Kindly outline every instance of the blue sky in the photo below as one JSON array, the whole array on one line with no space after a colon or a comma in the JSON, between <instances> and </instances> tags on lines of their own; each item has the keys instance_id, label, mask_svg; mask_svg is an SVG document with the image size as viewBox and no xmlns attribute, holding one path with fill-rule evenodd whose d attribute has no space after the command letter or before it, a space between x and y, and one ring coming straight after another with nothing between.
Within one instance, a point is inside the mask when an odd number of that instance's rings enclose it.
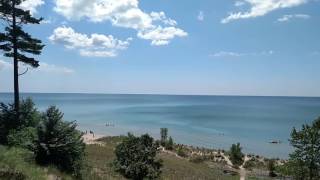
<instances>
[{"instance_id":1,"label":"blue sky","mask_svg":"<svg viewBox=\"0 0 320 180\"><path fill-rule=\"evenodd\" d=\"M45 21L40 25L24 27L27 31L43 41L46 46L41 56L36 57L41 63L40 69L33 69L19 79L21 91L28 92L68 92L91 93L135 93L158 94L190 94L233 95L310 96L320 96L320 35L320 1L316 0L206 0L191 1L179 0L91 0L27 0L21 8L30 9L35 16L44 17ZM9 92L13 91L11 60L3 57L0 60L0 92ZM26 67L21 65L19 70L23 71Z\"/></svg>"}]
</instances>

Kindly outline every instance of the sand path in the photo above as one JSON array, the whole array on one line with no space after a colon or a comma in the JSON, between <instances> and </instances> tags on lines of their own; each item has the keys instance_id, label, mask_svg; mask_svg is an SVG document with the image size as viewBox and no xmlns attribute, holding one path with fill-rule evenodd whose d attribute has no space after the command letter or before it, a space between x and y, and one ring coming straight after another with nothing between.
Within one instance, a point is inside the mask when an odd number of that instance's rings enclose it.
<instances>
[{"instance_id":1,"label":"sand path","mask_svg":"<svg viewBox=\"0 0 320 180\"><path fill-rule=\"evenodd\" d=\"M102 144L101 142L97 142L96 140L101 138L105 136L100 135L96 135L92 136L94 135L87 133L89 134L84 134L82 137L85 144Z\"/></svg>"}]
</instances>

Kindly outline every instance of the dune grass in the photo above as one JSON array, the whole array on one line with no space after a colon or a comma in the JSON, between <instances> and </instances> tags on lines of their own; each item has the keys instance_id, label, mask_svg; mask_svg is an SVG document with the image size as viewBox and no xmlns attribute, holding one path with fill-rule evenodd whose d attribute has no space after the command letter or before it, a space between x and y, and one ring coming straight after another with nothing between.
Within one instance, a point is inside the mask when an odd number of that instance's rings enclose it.
<instances>
[{"instance_id":1,"label":"dune grass","mask_svg":"<svg viewBox=\"0 0 320 180\"><path fill-rule=\"evenodd\" d=\"M163 165L161 179L203 179L238 180L240 176L233 176L225 175L221 169L218 164L212 165L209 166L206 162L197 163L193 163L186 159L177 157L170 154L160 153L159 156L163 161ZM114 171L112 164L115 157L114 150L116 145L121 142L122 137L105 137L105 138L98 140L106 145L103 146L94 144L92 145L87 145L87 160L86 160L89 172L85 173L88 175L85 179L125 179L124 177Z\"/></svg>"},{"instance_id":2,"label":"dune grass","mask_svg":"<svg viewBox=\"0 0 320 180\"><path fill-rule=\"evenodd\" d=\"M35 164L34 160L33 153L27 150L19 148L11 148L3 146L0 146L0 179L3 180L30 180L28 179L35 180L47 180L49 177L56 178L58 177L65 180L72 179L70 176L63 173L53 167L42 167L36 164Z\"/></svg>"},{"instance_id":3,"label":"dune grass","mask_svg":"<svg viewBox=\"0 0 320 180\"><path fill-rule=\"evenodd\" d=\"M72 178L72 177L61 172L53 167L43 167L35 164L33 154L32 152L18 148L11 148L0 146L0 179L8 180L15 179L20 180L29 179L42 180L59 178L67 180ZM202 162L198 163L193 163L186 159L177 157L171 154L160 153L158 156L163 160L163 165L161 179L205 179L238 180L240 176L232 176L223 174L222 168L219 164ZM105 137L99 141L105 145L96 144L86 145L86 155L85 166L83 170L83 179L88 180L102 180L106 179L111 180L121 180L126 178L114 171L112 164L115 157L114 150L117 144L121 142L122 137Z\"/></svg>"}]
</instances>

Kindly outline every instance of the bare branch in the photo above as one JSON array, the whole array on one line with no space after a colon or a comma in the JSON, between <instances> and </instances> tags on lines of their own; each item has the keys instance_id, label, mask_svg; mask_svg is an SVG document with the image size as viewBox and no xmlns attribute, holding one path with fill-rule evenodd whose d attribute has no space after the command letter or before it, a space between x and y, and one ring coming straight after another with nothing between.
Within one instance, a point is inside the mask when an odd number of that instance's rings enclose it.
<instances>
[{"instance_id":1,"label":"bare branch","mask_svg":"<svg viewBox=\"0 0 320 180\"><path fill-rule=\"evenodd\" d=\"M17 76L21 76L27 73L29 69L27 66L27 69L22 73Z\"/></svg>"}]
</instances>

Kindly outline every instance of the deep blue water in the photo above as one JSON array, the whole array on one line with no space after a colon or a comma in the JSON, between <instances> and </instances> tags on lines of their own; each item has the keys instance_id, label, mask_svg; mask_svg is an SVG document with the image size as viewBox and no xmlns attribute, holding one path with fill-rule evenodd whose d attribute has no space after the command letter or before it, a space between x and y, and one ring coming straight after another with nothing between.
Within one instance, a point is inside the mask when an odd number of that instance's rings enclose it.
<instances>
[{"instance_id":1,"label":"deep blue water","mask_svg":"<svg viewBox=\"0 0 320 180\"><path fill-rule=\"evenodd\" d=\"M137 134L148 133L157 138L161 127L168 127L169 133L177 143L181 143L218 149L219 148L228 149L232 143L240 142L245 152L258 154L270 157L275 157L286 158L292 150L289 145L288 141L291 131L294 126L299 128L302 124L312 122L316 117L320 116L320 98L292 97L254 97L232 96L188 96L154 95L117 95L95 94L23 94L22 97L32 97L36 104L39 110L44 110L50 105L57 105L65 114L65 119L70 121L77 120L80 130L94 130L96 134L111 135L118 135L125 134L129 131ZM13 101L13 94L0 93L0 101L8 103ZM267 143L272 140L280 140L284 143L276 145ZM106 122L115 124L115 127L105 127Z\"/></svg>"}]
</instances>

